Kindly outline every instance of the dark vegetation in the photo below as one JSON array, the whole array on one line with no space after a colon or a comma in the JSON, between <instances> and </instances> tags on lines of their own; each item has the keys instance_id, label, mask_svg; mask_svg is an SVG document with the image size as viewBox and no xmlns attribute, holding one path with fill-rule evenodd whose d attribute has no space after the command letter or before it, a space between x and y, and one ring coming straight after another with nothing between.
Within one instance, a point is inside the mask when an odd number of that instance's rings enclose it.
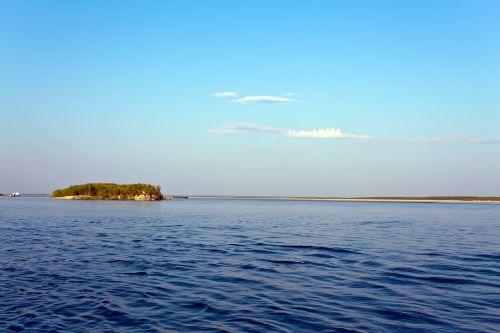
<instances>
[{"instance_id":1,"label":"dark vegetation","mask_svg":"<svg viewBox=\"0 0 500 333\"><path fill-rule=\"evenodd\" d=\"M137 196L145 195L150 200L162 200L164 197L161 192L161 187L148 184L125 184L103 183L87 183L89 184L75 185L62 189L55 190L50 196L56 198L61 197L74 196L83 199L110 200L132 200Z\"/></svg>"}]
</instances>

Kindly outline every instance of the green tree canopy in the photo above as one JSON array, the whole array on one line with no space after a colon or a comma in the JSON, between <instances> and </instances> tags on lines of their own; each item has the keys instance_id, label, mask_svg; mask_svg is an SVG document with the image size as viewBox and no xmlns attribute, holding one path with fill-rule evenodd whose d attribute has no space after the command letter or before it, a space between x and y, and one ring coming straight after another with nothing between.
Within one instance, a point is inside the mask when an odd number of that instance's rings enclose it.
<instances>
[{"instance_id":1,"label":"green tree canopy","mask_svg":"<svg viewBox=\"0 0 500 333\"><path fill-rule=\"evenodd\" d=\"M51 196L57 198L57 197L76 196L107 200L126 200L131 199L135 196L145 195L150 197L155 200L159 200L164 198L161 192L161 187L148 184L136 183L138 184L125 184L103 183L87 183L89 184L73 185L66 188L53 191Z\"/></svg>"}]
</instances>

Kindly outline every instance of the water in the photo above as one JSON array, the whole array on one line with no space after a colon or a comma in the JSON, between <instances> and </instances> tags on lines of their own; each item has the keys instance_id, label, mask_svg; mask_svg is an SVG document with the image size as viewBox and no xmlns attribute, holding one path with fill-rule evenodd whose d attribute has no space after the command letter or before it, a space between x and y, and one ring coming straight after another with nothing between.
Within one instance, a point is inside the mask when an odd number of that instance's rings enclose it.
<instances>
[{"instance_id":1,"label":"water","mask_svg":"<svg viewBox=\"0 0 500 333\"><path fill-rule=\"evenodd\" d=\"M103 331L158 332L173 331L204 332L500 332L500 204L454 204L207 200L197 199L151 202L58 201L45 198L0 198L0 331L89 332Z\"/></svg>"}]
</instances>

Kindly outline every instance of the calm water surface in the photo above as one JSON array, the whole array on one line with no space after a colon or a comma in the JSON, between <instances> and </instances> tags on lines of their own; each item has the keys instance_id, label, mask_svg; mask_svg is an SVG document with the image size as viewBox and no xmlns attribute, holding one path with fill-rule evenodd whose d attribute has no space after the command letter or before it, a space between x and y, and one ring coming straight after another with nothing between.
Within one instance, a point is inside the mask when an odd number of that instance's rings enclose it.
<instances>
[{"instance_id":1,"label":"calm water surface","mask_svg":"<svg viewBox=\"0 0 500 333\"><path fill-rule=\"evenodd\" d=\"M44 198L0 198L0 331L89 332L163 332L167 331L210 332L500 332L500 204L445 204L208 200L197 199L151 202L58 201Z\"/></svg>"}]
</instances>

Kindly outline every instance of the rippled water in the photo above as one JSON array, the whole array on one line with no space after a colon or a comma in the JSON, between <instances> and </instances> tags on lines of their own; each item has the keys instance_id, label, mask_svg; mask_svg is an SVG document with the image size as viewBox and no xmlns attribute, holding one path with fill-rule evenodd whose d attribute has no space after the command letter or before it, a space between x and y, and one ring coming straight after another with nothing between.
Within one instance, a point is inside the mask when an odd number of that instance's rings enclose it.
<instances>
[{"instance_id":1,"label":"rippled water","mask_svg":"<svg viewBox=\"0 0 500 333\"><path fill-rule=\"evenodd\" d=\"M446 204L208 200L194 199L165 202L126 202L58 201L42 198L0 198L0 331L111 331L297 332L500 332L500 204Z\"/></svg>"}]
</instances>

